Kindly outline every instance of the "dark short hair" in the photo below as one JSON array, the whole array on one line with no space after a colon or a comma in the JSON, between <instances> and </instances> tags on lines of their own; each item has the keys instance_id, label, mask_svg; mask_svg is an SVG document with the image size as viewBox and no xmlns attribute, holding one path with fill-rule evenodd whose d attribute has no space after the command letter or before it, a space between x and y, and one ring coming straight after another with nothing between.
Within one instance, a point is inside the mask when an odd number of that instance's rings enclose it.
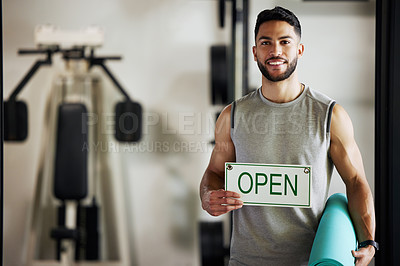
<instances>
[{"instance_id":1,"label":"dark short hair","mask_svg":"<svg viewBox=\"0 0 400 266\"><path fill-rule=\"evenodd\" d=\"M284 21L293 26L296 34L301 38L301 26L299 21L295 14L289 10L281 7L279 6L274 7L276 8L264 10L258 14L257 18L254 32L256 37L259 31L260 26L262 23L274 20Z\"/></svg>"}]
</instances>

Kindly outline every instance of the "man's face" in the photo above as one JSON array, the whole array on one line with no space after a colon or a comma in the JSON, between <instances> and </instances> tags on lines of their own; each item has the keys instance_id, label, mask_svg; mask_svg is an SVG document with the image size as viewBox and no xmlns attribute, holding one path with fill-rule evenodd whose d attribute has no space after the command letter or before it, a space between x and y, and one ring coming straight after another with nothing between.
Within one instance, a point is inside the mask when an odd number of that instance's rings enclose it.
<instances>
[{"instance_id":1,"label":"man's face","mask_svg":"<svg viewBox=\"0 0 400 266\"><path fill-rule=\"evenodd\" d=\"M302 55L305 47L299 43L299 36L294 32L294 27L284 21L269 21L262 24L256 37L256 44L253 48L254 59L257 63L260 70L264 77L271 81L276 82L289 78L296 69L297 61Z\"/></svg>"}]
</instances>

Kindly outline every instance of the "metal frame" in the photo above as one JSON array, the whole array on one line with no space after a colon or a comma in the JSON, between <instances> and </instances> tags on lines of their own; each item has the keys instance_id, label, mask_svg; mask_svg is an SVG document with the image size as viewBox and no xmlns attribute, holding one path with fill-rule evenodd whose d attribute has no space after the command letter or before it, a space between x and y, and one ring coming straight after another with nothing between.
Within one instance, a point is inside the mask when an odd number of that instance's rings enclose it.
<instances>
[{"instance_id":1,"label":"metal frame","mask_svg":"<svg viewBox=\"0 0 400 266\"><path fill-rule=\"evenodd\" d=\"M111 80L119 91L124 95L127 101L131 101L129 96L108 68L106 67L105 62L107 60L121 60L121 57L117 56L101 57L96 57L94 54L94 49L91 49L90 56L85 56L85 51L86 47L75 48L71 49L64 50L57 47L56 48L40 49L32 49L28 50L24 49L19 50L18 54L46 54L46 59L42 60L38 59L29 70L20 82L12 93L9 99L11 101L15 101L17 96L22 90L28 82L34 75L38 71L41 66L46 65L52 65L52 58L53 54L57 53L61 53L63 56L63 58L69 60L79 59L88 60L90 68L94 66L100 66Z\"/></svg>"},{"instance_id":2,"label":"metal frame","mask_svg":"<svg viewBox=\"0 0 400 266\"><path fill-rule=\"evenodd\" d=\"M4 153L3 146L4 140L3 123L4 119L3 118L4 114L3 103L3 22L2 7L3 5L2 0L0 0L0 32L1 36L0 47L1 58L0 71L0 94L1 100L0 109L1 109L0 116L1 114L0 122L1 126L0 133L1 144L0 153L1 162L0 163L1 174L0 187L0 211L1 215L0 222L0 234L1 238L0 245L0 259L1 257L0 265L3 265L3 259L4 261L3 252L3 243L4 239L3 234L3 224L4 218L3 220L4 208L4 187L3 189L4 183Z\"/></svg>"},{"instance_id":3,"label":"metal frame","mask_svg":"<svg viewBox=\"0 0 400 266\"><path fill-rule=\"evenodd\" d=\"M400 249L400 243L397 241L400 237L400 181L399 177L400 169L400 123L400 90L400 52L397 48L400 41L400 6L397 0L377 0L376 7L376 63L375 67L376 75L375 119L376 123L375 128L375 200L377 223L376 239L380 244L380 250L376 256L376 265L396 265L398 261L396 258L397 254Z\"/></svg>"},{"instance_id":4,"label":"metal frame","mask_svg":"<svg viewBox=\"0 0 400 266\"><path fill-rule=\"evenodd\" d=\"M231 61L229 62L234 62L231 67L231 81L229 93L233 93L233 95L228 95L228 98L233 100L238 99L249 92L248 87L248 26L249 0L232 0L232 24L231 47ZM230 96L235 96L231 98Z\"/></svg>"}]
</instances>

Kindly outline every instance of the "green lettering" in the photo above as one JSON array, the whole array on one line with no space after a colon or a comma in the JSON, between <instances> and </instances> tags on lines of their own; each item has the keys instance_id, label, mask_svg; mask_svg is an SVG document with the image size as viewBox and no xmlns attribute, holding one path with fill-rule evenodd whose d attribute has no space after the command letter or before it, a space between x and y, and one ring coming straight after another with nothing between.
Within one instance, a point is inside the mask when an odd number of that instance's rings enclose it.
<instances>
[{"instance_id":1,"label":"green lettering","mask_svg":"<svg viewBox=\"0 0 400 266\"><path fill-rule=\"evenodd\" d=\"M295 187L293 187L292 183L291 183L289 178L287 174L285 174L285 195L287 195L287 184L289 183L290 188L291 188L294 195L295 196L297 196L297 175L295 175Z\"/></svg>"},{"instance_id":2,"label":"green lettering","mask_svg":"<svg viewBox=\"0 0 400 266\"><path fill-rule=\"evenodd\" d=\"M281 185L281 183L277 183L273 182L273 177L280 177L283 175L279 174L270 174L270 194L273 195L282 195L282 192L274 192L273 190L273 186Z\"/></svg>"},{"instance_id":3,"label":"green lettering","mask_svg":"<svg viewBox=\"0 0 400 266\"><path fill-rule=\"evenodd\" d=\"M258 185L259 185L263 186L267 184L267 175L263 173L256 173L256 186L255 193L258 194ZM261 183L259 183L258 178L259 176L263 176L265 178L265 182Z\"/></svg>"},{"instance_id":4,"label":"green lettering","mask_svg":"<svg viewBox=\"0 0 400 266\"><path fill-rule=\"evenodd\" d=\"M247 194L252 190L253 184L253 180L251 176L248 172L245 172L241 173L238 179L238 185L239 189L242 193ZM246 191L243 190L241 186L241 180L244 175L247 175L250 179L250 188Z\"/></svg>"}]
</instances>

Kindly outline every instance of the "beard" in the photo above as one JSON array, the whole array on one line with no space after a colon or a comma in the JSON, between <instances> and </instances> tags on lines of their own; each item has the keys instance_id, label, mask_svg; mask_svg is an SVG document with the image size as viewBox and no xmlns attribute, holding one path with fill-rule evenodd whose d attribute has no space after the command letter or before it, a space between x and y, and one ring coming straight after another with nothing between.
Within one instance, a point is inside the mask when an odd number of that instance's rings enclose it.
<instances>
[{"instance_id":1,"label":"beard","mask_svg":"<svg viewBox=\"0 0 400 266\"><path fill-rule=\"evenodd\" d=\"M266 65L261 64L261 63L257 58L257 64L263 76L269 80L273 82L277 82L282 81L290 77L295 70L297 66L297 56L293 61L289 63L287 70L283 73L279 75L274 77L270 75L270 74L265 66Z\"/></svg>"}]
</instances>

